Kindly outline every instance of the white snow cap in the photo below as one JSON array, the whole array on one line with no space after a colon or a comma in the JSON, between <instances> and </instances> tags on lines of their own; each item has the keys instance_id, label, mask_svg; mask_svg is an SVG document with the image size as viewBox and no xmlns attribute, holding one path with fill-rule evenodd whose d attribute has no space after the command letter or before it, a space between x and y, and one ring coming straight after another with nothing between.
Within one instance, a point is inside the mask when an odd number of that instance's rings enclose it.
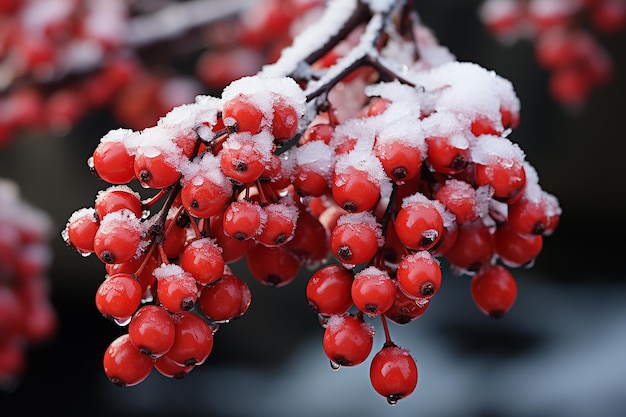
<instances>
[{"instance_id":1,"label":"white snow cap","mask_svg":"<svg viewBox=\"0 0 626 417\"><path fill-rule=\"evenodd\" d=\"M282 76L294 72L304 60L312 51L319 50L331 37L335 35L344 27L345 23L352 15L358 4L357 0L329 0L327 4L324 12L317 22L313 24L296 36L290 46L283 49L280 57L275 63L265 66L258 74L264 76Z\"/></svg>"},{"instance_id":2,"label":"white snow cap","mask_svg":"<svg viewBox=\"0 0 626 417\"><path fill-rule=\"evenodd\" d=\"M475 162L484 165L491 165L497 158L513 163L524 164L525 155L519 145L503 137L492 135L482 135L474 142L471 151L471 159Z\"/></svg>"},{"instance_id":3,"label":"white snow cap","mask_svg":"<svg viewBox=\"0 0 626 417\"><path fill-rule=\"evenodd\" d=\"M299 116L304 115L306 102L306 96L294 79L284 76L277 76L273 77L269 76L254 75L240 78L232 82L223 89L222 96L222 100L227 101L242 95L254 103L262 112L267 123L271 123L273 116L273 107L274 101L278 98L284 99L285 104L293 106Z\"/></svg>"},{"instance_id":4,"label":"white snow cap","mask_svg":"<svg viewBox=\"0 0 626 417\"><path fill-rule=\"evenodd\" d=\"M495 128L502 129L502 117L500 109L504 108L514 112L519 112L520 103L511 82L492 71L486 69L477 64L468 62L452 62L431 69L414 74L415 82L424 87L427 92L436 92L433 111L454 113L473 121L479 117L484 117L491 121Z\"/></svg>"}]
</instances>

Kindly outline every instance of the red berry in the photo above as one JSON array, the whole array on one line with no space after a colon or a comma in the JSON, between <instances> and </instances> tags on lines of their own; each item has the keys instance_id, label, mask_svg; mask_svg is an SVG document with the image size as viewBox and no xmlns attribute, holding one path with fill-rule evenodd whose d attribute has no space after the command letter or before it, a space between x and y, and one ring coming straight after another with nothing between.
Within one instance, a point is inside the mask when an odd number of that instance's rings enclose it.
<instances>
[{"instance_id":1,"label":"red berry","mask_svg":"<svg viewBox=\"0 0 626 417\"><path fill-rule=\"evenodd\" d=\"M95 303L97 308L105 317L113 319L120 323L125 323L136 311L140 305L143 291L139 282L135 276L125 273L117 273L107 277L100 285L97 290L95 298Z\"/></svg>"},{"instance_id":2,"label":"red berry","mask_svg":"<svg viewBox=\"0 0 626 417\"><path fill-rule=\"evenodd\" d=\"M371 317L385 313L394 303L397 290L396 285L387 272L372 266L364 269L355 274L351 289L351 296L355 306L361 311Z\"/></svg>"},{"instance_id":3,"label":"red berry","mask_svg":"<svg viewBox=\"0 0 626 417\"><path fill-rule=\"evenodd\" d=\"M367 117L371 117L379 115L385 112L385 110L389 107L392 102L391 100L384 98L377 98L368 106L367 113Z\"/></svg>"},{"instance_id":4,"label":"red berry","mask_svg":"<svg viewBox=\"0 0 626 417\"><path fill-rule=\"evenodd\" d=\"M371 213L367 212L349 213L342 216L337 220L337 224L332 231L330 241L330 248L333 254L338 260L347 265L357 265L368 261L376 254L381 242L381 229L375 218Z\"/></svg>"},{"instance_id":5,"label":"red berry","mask_svg":"<svg viewBox=\"0 0 626 417\"><path fill-rule=\"evenodd\" d=\"M541 251L543 243L543 235L534 235L520 234L507 223L498 226L494 234L494 249L495 253L502 261L506 265L510 267L521 267L519 266L529 267L533 265L535 259Z\"/></svg>"},{"instance_id":6,"label":"red berry","mask_svg":"<svg viewBox=\"0 0 626 417\"><path fill-rule=\"evenodd\" d=\"M334 153L331 146L322 141L314 140L306 143L296 148L290 156L295 158L295 165L293 169L293 185L298 195L315 197L323 195L329 191L332 177Z\"/></svg>"},{"instance_id":7,"label":"red berry","mask_svg":"<svg viewBox=\"0 0 626 417\"><path fill-rule=\"evenodd\" d=\"M26 369L27 362L26 353L23 346L23 341L16 337L11 338L7 338L0 341L0 370L3 374L0 374L0 383L14 383L16 378L20 377Z\"/></svg>"},{"instance_id":8,"label":"red berry","mask_svg":"<svg viewBox=\"0 0 626 417\"><path fill-rule=\"evenodd\" d=\"M352 315L332 315L327 322L323 337L323 344L324 352L334 364L342 366L352 366L357 365L365 361L369 355L373 346L374 328L368 323L364 322L362 318Z\"/></svg>"},{"instance_id":9,"label":"red berry","mask_svg":"<svg viewBox=\"0 0 626 417\"><path fill-rule=\"evenodd\" d=\"M306 289L306 295L309 306L315 313L328 316L333 314L340 315L348 312L348 311L353 304L351 294L351 290L353 279L353 275L349 270L338 264L328 264L317 270L309 279Z\"/></svg>"},{"instance_id":10,"label":"red berry","mask_svg":"<svg viewBox=\"0 0 626 417\"><path fill-rule=\"evenodd\" d=\"M180 379L184 378L189 372L195 368L195 365L181 365L175 362L165 354L155 359L154 364L154 368L162 375L169 378Z\"/></svg>"},{"instance_id":11,"label":"red berry","mask_svg":"<svg viewBox=\"0 0 626 417\"><path fill-rule=\"evenodd\" d=\"M561 210L558 200L553 196L545 191L539 190L538 192L526 193L517 201L508 207L508 221L512 228L523 234L550 235L555 229L560 219Z\"/></svg>"},{"instance_id":12,"label":"red berry","mask_svg":"<svg viewBox=\"0 0 626 417\"><path fill-rule=\"evenodd\" d=\"M433 247L428 250L434 257L444 256L447 252L455 243L458 236L458 223L453 221L448 221L444 226L442 235L437 243Z\"/></svg>"},{"instance_id":13,"label":"red berry","mask_svg":"<svg viewBox=\"0 0 626 417\"><path fill-rule=\"evenodd\" d=\"M211 328L203 319L193 312L186 311L177 313L172 316L175 323L175 340L173 345L166 355L176 363L183 366L200 365L204 362L211 352L213 347L213 333Z\"/></svg>"},{"instance_id":14,"label":"red berry","mask_svg":"<svg viewBox=\"0 0 626 417\"><path fill-rule=\"evenodd\" d=\"M178 211L178 207L173 207L170 211L163 227L163 252L168 259L175 259L179 257L186 243L187 239L188 226L190 226L189 218L186 213L175 217L174 216Z\"/></svg>"},{"instance_id":15,"label":"red berry","mask_svg":"<svg viewBox=\"0 0 626 417\"><path fill-rule=\"evenodd\" d=\"M370 367L370 380L373 387L379 394L386 398L390 404L394 404L399 400L408 396L415 390L418 380L418 370L416 362L407 349L402 348L392 344L387 344L373 357Z\"/></svg>"},{"instance_id":16,"label":"red berry","mask_svg":"<svg viewBox=\"0 0 626 417\"><path fill-rule=\"evenodd\" d=\"M225 176L229 178L236 183L241 184L251 183L260 178L269 162L272 151L272 141L270 135L258 135L254 137L247 134L231 134L224 143L221 151L219 152L220 164L221 169Z\"/></svg>"},{"instance_id":17,"label":"red berry","mask_svg":"<svg viewBox=\"0 0 626 417\"><path fill-rule=\"evenodd\" d=\"M486 210L489 196L488 192L483 188L479 194L468 182L453 179L449 179L435 192L435 198L446 206L447 209L455 215L457 224L475 220Z\"/></svg>"},{"instance_id":18,"label":"red berry","mask_svg":"<svg viewBox=\"0 0 626 417\"><path fill-rule=\"evenodd\" d=\"M297 219L299 211L295 205L291 204L274 203L261 207L265 218L265 222L262 229L255 237L256 241L268 247L276 247L284 244L293 238L296 229Z\"/></svg>"},{"instance_id":19,"label":"red berry","mask_svg":"<svg viewBox=\"0 0 626 417\"><path fill-rule=\"evenodd\" d=\"M435 136L426 138L427 148L426 160L431 167L437 172L442 174L451 175L462 172L468 165L470 158L470 151L467 139L459 134L447 136Z\"/></svg>"},{"instance_id":20,"label":"red berry","mask_svg":"<svg viewBox=\"0 0 626 417\"><path fill-rule=\"evenodd\" d=\"M263 111L248 97L243 94L238 95L226 101L223 106L222 115L225 125L239 132L249 132L253 134L260 132L264 115Z\"/></svg>"},{"instance_id":21,"label":"red berry","mask_svg":"<svg viewBox=\"0 0 626 417\"><path fill-rule=\"evenodd\" d=\"M423 194L417 193L412 196L405 198L395 220L395 230L400 241L410 249L417 250L425 250L429 249L435 245L441 237L444 228L442 215L439 207L435 201L427 199Z\"/></svg>"},{"instance_id":22,"label":"red berry","mask_svg":"<svg viewBox=\"0 0 626 417\"><path fill-rule=\"evenodd\" d=\"M227 179L221 171L219 167L219 160L210 154L206 154L198 161L193 171L186 172L182 179L182 186L180 194L182 204L190 215L197 218L207 218L221 212L223 208L230 200L233 194L232 185Z\"/></svg>"},{"instance_id":23,"label":"red berry","mask_svg":"<svg viewBox=\"0 0 626 417\"><path fill-rule=\"evenodd\" d=\"M321 172L316 171L314 165L297 165L295 168L293 184L299 196L311 196L315 197L323 195L329 190L329 181L326 174Z\"/></svg>"},{"instance_id":24,"label":"red berry","mask_svg":"<svg viewBox=\"0 0 626 417\"><path fill-rule=\"evenodd\" d=\"M248 250L246 259L248 268L253 277L262 284L274 287L281 287L290 283L296 278L301 266L299 259L291 252L283 246L273 247L268 247L258 244Z\"/></svg>"},{"instance_id":25,"label":"red berry","mask_svg":"<svg viewBox=\"0 0 626 417\"><path fill-rule=\"evenodd\" d=\"M329 252L329 236L327 231L317 218L304 209L300 209L296 225L296 230L293 238L285 244L285 248L295 256L301 264L311 267L320 263L326 260Z\"/></svg>"},{"instance_id":26,"label":"red berry","mask_svg":"<svg viewBox=\"0 0 626 417\"><path fill-rule=\"evenodd\" d=\"M379 200L381 191L380 186L376 180L372 178L371 174L367 171L361 170L350 166L339 171L335 170L332 180L332 195L337 204L348 212L361 212L371 210Z\"/></svg>"},{"instance_id":27,"label":"red berry","mask_svg":"<svg viewBox=\"0 0 626 417\"><path fill-rule=\"evenodd\" d=\"M222 250L217 244L215 240L210 238L201 238L191 241L185 248L181 254L179 262L181 267L192 275L198 284L207 285L214 283L221 278L224 272L225 263L222 254Z\"/></svg>"},{"instance_id":28,"label":"red berry","mask_svg":"<svg viewBox=\"0 0 626 417\"><path fill-rule=\"evenodd\" d=\"M102 262L109 264L127 262L135 258L139 257L149 242L146 238L146 234L144 224L136 217L134 213L127 209L121 210L107 214L101 221L98 229L94 237L94 252Z\"/></svg>"},{"instance_id":29,"label":"red berry","mask_svg":"<svg viewBox=\"0 0 626 417\"><path fill-rule=\"evenodd\" d=\"M590 20L594 28L599 31L606 34L616 34L626 28L626 4L621 0L600 0L592 9L590 15Z\"/></svg>"},{"instance_id":30,"label":"red berry","mask_svg":"<svg viewBox=\"0 0 626 417\"><path fill-rule=\"evenodd\" d=\"M383 315L396 323L403 325L411 322L422 315L426 310L430 303L417 302L417 300L409 297L401 291L396 291L395 299L393 304Z\"/></svg>"},{"instance_id":31,"label":"red berry","mask_svg":"<svg viewBox=\"0 0 626 417\"><path fill-rule=\"evenodd\" d=\"M398 266L397 273L398 286L408 297L416 300L421 304L428 301L438 292L441 285L442 277L441 269L438 261L427 251L418 251L404 257Z\"/></svg>"},{"instance_id":32,"label":"red berry","mask_svg":"<svg viewBox=\"0 0 626 417\"><path fill-rule=\"evenodd\" d=\"M242 316L249 308L251 301L251 292L247 284L235 275L227 273L218 281L202 288L198 301L198 306L200 310L210 321L217 323L225 323Z\"/></svg>"},{"instance_id":33,"label":"red berry","mask_svg":"<svg viewBox=\"0 0 626 417\"><path fill-rule=\"evenodd\" d=\"M325 143L325 144L329 144L331 139L334 132L335 127L331 124L325 123L319 123L317 124L313 124L308 127L300 138L299 143L301 145L311 141L321 141Z\"/></svg>"},{"instance_id":34,"label":"red berry","mask_svg":"<svg viewBox=\"0 0 626 417\"><path fill-rule=\"evenodd\" d=\"M183 156L179 148L172 144L170 148L160 144L152 144L148 143L137 148L134 161L134 168L135 176L144 188L149 188L160 189L168 187L176 183L181 178L181 173L177 165L179 161Z\"/></svg>"},{"instance_id":35,"label":"red berry","mask_svg":"<svg viewBox=\"0 0 626 417\"><path fill-rule=\"evenodd\" d=\"M103 360L103 365L105 374L114 385L121 387L130 387L138 384L146 379L152 371L154 365L151 357L143 354L133 344L128 334L123 334L113 341L108 347L105 352Z\"/></svg>"},{"instance_id":36,"label":"red berry","mask_svg":"<svg viewBox=\"0 0 626 417\"><path fill-rule=\"evenodd\" d=\"M453 269L460 273L470 273L478 271L482 266L490 263L494 254L493 249L493 235L490 229L483 223L481 219L474 221L458 225L458 231L456 240L452 246L445 253L445 257L450 263Z\"/></svg>"},{"instance_id":37,"label":"red berry","mask_svg":"<svg viewBox=\"0 0 626 417\"><path fill-rule=\"evenodd\" d=\"M422 155L419 147L415 144L407 140L385 138L384 140L378 137L374 149L376 155L380 161L387 176L392 180L396 182L403 182L408 181L416 177L420 173L422 164Z\"/></svg>"},{"instance_id":38,"label":"red berry","mask_svg":"<svg viewBox=\"0 0 626 417\"><path fill-rule=\"evenodd\" d=\"M264 213L258 204L244 200L232 202L225 211L223 217L223 228L225 234L239 240L245 240L253 238L262 228L266 219Z\"/></svg>"},{"instance_id":39,"label":"red berry","mask_svg":"<svg viewBox=\"0 0 626 417\"><path fill-rule=\"evenodd\" d=\"M98 218L101 219L109 213L123 209L127 209L134 213L136 217L141 218L143 210L142 203L139 194L133 191L131 188L124 185L117 186L113 186L99 192L98 193L95 200L94 207Z\"/></svg>"},{"instance_id":40,"label":"red berry","mask_svg":"<svg viewBox=\"0 0 626 417\"><path fill-rule=\"evenodd\" d=\"M209 221L209 228L211 237L215 238L217 244L222 250L222 255L225 264L230 264L242 258L247 253L248 249L254 245L254 241L252 239L244 240L239 240L226 234L225 234L223 226L223 213L219 213L219 214L212 216Z\"/></svg>"},{"instance_id":41,"label":"red berry","mask_svg":"<svg viewBox=\"0 0 626 417\"><path fill-rule=\"evenodd\" d=\"M117 273L124 273L136 276L140 283L142 290L144 293L144 298L147 290L154 286L156 279L153 274L154 269L157 267L157 256L152 255L146 260L146 252L139 257L140 258L133 259L127 262L118 264L106 264L105 269L109 275L113 275Z\"/></svg>"},{"instance_id":42,"label":"red berry","mask_svg":"<svg viewBox=\"0 0 626 417\"><path fill-rule=\"evenodd\" d=\"M89 255L94 251L94 239L99 227L99 221L97 220L95 208L84 208L76 211L71 215L62 234L67 244L73 246L80 254Z\"/></svg>"},{"instance_id":43,"label":"red berry","mask_svg":"<svg viewBox=\"0 0 626 417\"><path fill-rule=\"evenodd\" d=\"M493 197L499 201L510 202L514 201L516 197L520 196L526 184L526 175L524 167L523 154L520 148L515 144L505 138L488 135L484 135L477 141L477 145L473 148L472 155L475 165L476 185L481 186L490 185L493 189Z\"/></svg>"},{"instance_id":44,"label":"red berry","mask_svg":"<svg viewBox=\"0 0 626 417\"><path fill-rule=\"evenodd\" d=\"M166 353L173 346L175 334L175 327L174 322L169 312L161 306L153 305L145 305L137 310L133 316L128 326L128 333L133 345L143 353L151 357L156 358L161 356Z\"/></svg>"},{"instance_id":45,"label":"red berry","mask_svg":"<svg viewBox=\"0 0 626 417\"><path fill-rule=\"evenodd\" d=\"M90 165L98 177L111 184L126 184L135 178L134 165L134 155L129 152L124 142L124 137L130 137L133 132L129 129L118 129L111 132L101 139L89 161Z\"/></svg>"},{"instance_id":46,"label":"red berry","mask_svg":"<svg viewBox=\"0 0 626 417\"><path fill-rule=\"evenodd\" d=\"M473 300L478 308L485 314L494 318L501 318L507 313L514 304L517 294L517 286L516 281L510 272L504 266L498 265L492 265L484 268L476 273L472 278L470 287Z\"/></svg>"},{"instance_id":47,"label":"red berry","mask_svg":"<svg viewBox=\"0 0 626 417\"><path fill-rule=\"evenodd\" d=\"M296 109L283 98L279 96L274 99L272 108L273 114L271 132L276 141L286 141L296 136L298 129L299 115Z\"/></svg>"},{"instance_id":48,"label":"red berry","mask_svg":"<svg viewBox=\"0 0 626 417\"><path fill-rule=\"evenodd\" d=\"M197 300L198 294L198 289L196 281L192 275L177 264L162 264L153 271L157 281L157 292L158 300L162 306L171 312L176 312L187 311L193 308Z\"/></svg>"}]
</instances>

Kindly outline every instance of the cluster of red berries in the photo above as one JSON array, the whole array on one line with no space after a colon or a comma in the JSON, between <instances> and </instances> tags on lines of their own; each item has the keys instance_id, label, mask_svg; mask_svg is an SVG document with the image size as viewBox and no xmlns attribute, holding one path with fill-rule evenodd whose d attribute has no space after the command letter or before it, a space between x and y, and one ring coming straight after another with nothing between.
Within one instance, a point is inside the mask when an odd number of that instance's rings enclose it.
<instances>
[{"instance_id":1,"label":"cluster of red berries","mask_svg":"<svg viewBox=\"0 0 626 417\"><path fill-rule=\"evenodd\" d=\"M555 100L568 107L579 107L584 104L594 90L607 84L613 77L613 63L609 54L599 42L596 35L612 35L626 29L626 2L622 0L487 0L482 4L480 16L487 29L496 37L506 42L528 37L534 44L537 63L550 72L549 91Z\"/></svg>"},{"instance_id":2,"label":"cluster of red berries","mask_svg":"<svg viewBox=\"0 0 626 417\"><path fill-rule=\"evenodd\" d=\"M151 126L172 108L190 101L204 87L218 92L232 80L256 73L262 65L275 59L284 45L291 41L296 24L310 12L321 9L323 1L265 0L233 16L207 20L202 26L207 38L197 59L195 77L175 76L151 67L132 34L133 19L150 17L150 11L135 10L134 5L116 0L52 0L45 2L34 0L0 1L0 69L3 75L0 81L0 146L10 142L19 132L36 131L65 134L90 112L107 108L119 125L138 130ZM207 8L214 6L207 1Z\"/></svg>"},{"instance_id":3,"label":"cluster of red berries","mask_svg":"<svg viewBox=\"0 0 626 417\"><path fill-rule=\"evenodd\" d=\"M49 282L46 274L51 260L49 241L52 225L47 214L22 200L17 185L6 180L0 180L0 369L0 389L11 389L18 381L26 366L26 352L28 348L49 340L55 335L57 327L57 315L49 297Z\"/></svg>"},{"instance_id":4,"label":"cluster of red berries","mask_svg":"<svg viewBox=\"0 0 626 417\"><path fill-rule=\"evenodd\" d=\"M275 62L253 75L237 79L224 88L220 97L198 96L194 102L174 108L155 125L142 130L116 129L103 136L88 163L92 171L111 186L99 192L93 206L74 211L62 233L67 243L84 255L95 254L106 266L106 276L94 299L99 312L129 330L111 343L104 355L104 371L115 385L130 386L141 382L155 369L167 377L182 377L209 356L218 326L245 314L251 301L250 286L228 268L234 261L245 260L253 280L275 288L292 283L303 266L312 270L305 296L324 330L323 347L333 367L361 365L373 352L374 328L370 320L381 320L386 340L370 361L371 386L391 404L411 394L417 386L418 365L407 349L392 342L388 321L404 326L423 314L442 285L441 262L445 259L455 273L471 276L471 294L478 308L490 317L501 317L513 306L518 288L509 268L530 267L542 248L542 238L555 231L561 211L557 198L540 188L538 176L520 148L507 137L518 124L520 105L510 82L475 64L458 62L439 45L403 2L333 1L318 21L296 37ZM143 198L130 184L134 183L151 195Z\"/></svg>"},{"instance_id":5,"label":"cluster of red berries","mask_svg":"<svg viewBox=\"0 0 626 417\"><path fill-rule=\"evenodd\" d=\"M0 2L0 138L0 146L9 143L19 132L36 131L64 135L86 115L99 109L108 108L120 125L138 129L150 126L173 107L191 101L198 90L198 83L186 78L160 74L143 64L129 42L130 15L134 12L126 2L109 0L14 0Z\"/></svg>"}]
</instances>

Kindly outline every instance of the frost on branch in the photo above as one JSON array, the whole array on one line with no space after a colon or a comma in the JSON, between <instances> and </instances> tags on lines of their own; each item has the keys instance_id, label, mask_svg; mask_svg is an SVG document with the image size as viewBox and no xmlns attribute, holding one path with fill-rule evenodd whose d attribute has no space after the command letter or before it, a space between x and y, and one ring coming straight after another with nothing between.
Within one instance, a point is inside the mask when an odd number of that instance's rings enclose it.
<instances>
[{"instance_id":1,"label":"frost on branch","mask_svg":"<svg viewBox=\"0 0 626 417\"><path fill-rule=\"evenodd\" d=\"M392 404L412 393L417 386L417 365L407 348L394 345L388 322L405 325L422 316L436 297L443 280L442 259L448 260L453 274L470 276L472 296L479 311L493 318L505 316L517 296L517 284L509 269L531 266L541 250L542 240L556 229L561 212L557 199L540 187L538 174L511 135L520 121L520 104L511 82L472 62L458 62L420 22L412 3L397 1L336 1L329 2L324 13L285 48L279 58L256 73L230 82L218 97L197 95L195 102L174 108L153 126L140 130L115 129L102 138L88 166L104 182L130 192L112 201L112 192L96 196L100 211L85 206L70 217L62 236L82 254L94 253L105 264L106 276L99 297L116 291L120 300L98 304L103 315L130 329L105 351L105 372L115 385L130 386L142 382L153 370L167 377L182 377L204 361L213 346L212 334L229 321L244 316L251 299L252 283L277 287L291 283L302 270L311 272L306 296L324 331L323 347L334 368L357 366L373 351L373 320L381 320L385 342L369 365L373 388ZM157 336L132 332L142 305L169 312L177 335L193 328L201 337L195 343L178 336L171 347L148 350L151 361L124 362L124 358L141 358ZM244 259L251 276L236 277L229 265ZM112 315L117 303L134 308ZM152 192L137 204L137 193Z\"/></svg>"}]
</instances>

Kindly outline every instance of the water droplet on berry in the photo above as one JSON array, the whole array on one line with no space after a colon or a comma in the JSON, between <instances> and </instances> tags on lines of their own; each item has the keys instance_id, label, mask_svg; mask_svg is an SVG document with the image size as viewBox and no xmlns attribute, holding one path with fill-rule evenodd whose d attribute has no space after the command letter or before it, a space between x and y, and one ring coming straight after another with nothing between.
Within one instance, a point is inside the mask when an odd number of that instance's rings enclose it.
<instances>
[{"instance_id":1,"label":"water droplet on berry","mask_svg":"<svg viewBox=\"0 0 626 417\"><path fill-rule=\"evenodd\" d=\"M93 156L88 158L87 163L88 167L93 170L94 169L95 169L94 159Z\"/></svg>"},{"instance_id":2,"label":"water droplet on berry","mask_svg":"<svg viewBox=\"0 0 626 417\"><path fill-rule=\"evenodd\" d=\"M123 327L129 324L131 320L132 316L130 316L126 318L115 318L114 321L118 326Z\"/></svg>"},{"instance_id":3,"label":"water droplet on berry","mask_svg":"<svg viewBox=\"0 0 626 417\"><path fill-rule=\"evenodd\" d=\"M145 304L145 303L149 303L153 301L154 299L153 292L152 294L151 288L147 288L144 292L142 297L141 302Z\"/></svg>"},{"instance_id":4,"label":"water droplet on berry","mask_svg":"<svg viewBox=\"0 0 626 417\"><path fill-rule=\"evenodd\" d=\"M331 360L330 362L330 366L332 370L336 371L340 369L341 367L341 365Z\"/></svg>"},{"instance_id":5,"label":"water droplet on berry","mask_svg":"<svg viewBox=\"0 0 626 417\"><path fill-rule=\"evenodd\" d=\"M416 305L420 307L424 307L425 305L429 303L430 299L428 298L417 297L415 300Z\"/></svg>"},{"instance_id":6,"label":"water droplet on berry","mask_svg":"<svg viewBox=\"0 0 626 417\"><path fill-rule=\"evenodd\" d=\"M389 405L395 406L397 403L399 401L392 396L389 397L387 397L387 401Z\"/></svg>"},{"instance_id":7,"label":"water droplet on berry","mask_svg":"<svg viewBox=\"0 0 626 417\"><path fill-rule=\"evenodd\" d=\"M146 210L148 209L142 211L141 219L143 220L147 219L150 215L150 210Z\"/></svg>"}]
</instances>

